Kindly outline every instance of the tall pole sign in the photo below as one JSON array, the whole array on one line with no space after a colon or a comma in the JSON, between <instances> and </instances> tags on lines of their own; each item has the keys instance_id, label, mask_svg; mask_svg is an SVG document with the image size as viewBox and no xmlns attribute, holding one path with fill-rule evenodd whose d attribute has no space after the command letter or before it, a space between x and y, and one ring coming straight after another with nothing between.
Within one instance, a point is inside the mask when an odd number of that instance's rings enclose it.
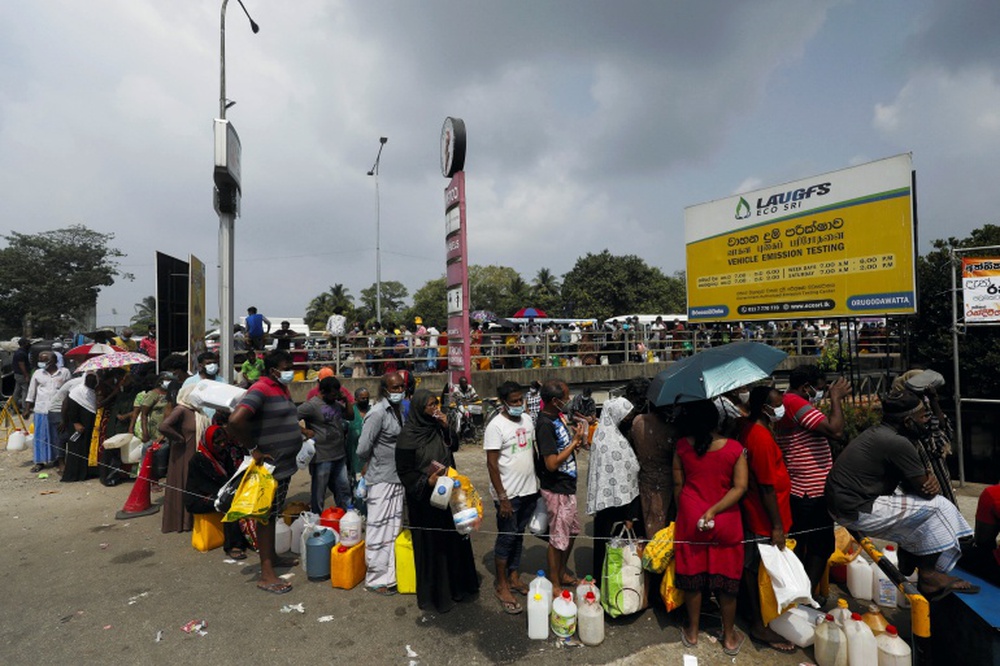
<instances>
[{"instance_id":1,"label":"tall pole sign","mask_svg":"<svg viewBox=\"0 0 1000 666\"><path fill-rule=\"evenodd\" d=\"M464 120L448 117L444 122L441 133L441 174L450 181L444 192L445 214L446 269L448 328L448 361L449 381L454 384L464 375L467 379L471 370L469 316L469 295L466 220L466 206L464 165L466 150L466 134Z\"/></svg>"}]
</instances>

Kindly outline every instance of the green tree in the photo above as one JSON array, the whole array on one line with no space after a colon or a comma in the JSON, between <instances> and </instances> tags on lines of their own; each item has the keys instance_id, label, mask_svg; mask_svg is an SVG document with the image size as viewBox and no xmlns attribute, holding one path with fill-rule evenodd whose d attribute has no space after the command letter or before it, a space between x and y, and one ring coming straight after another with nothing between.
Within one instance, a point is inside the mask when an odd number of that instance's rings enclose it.
<instances>
[{"instance_id":1,"label":"green tree","mask_svg":"<svg viewBox=\"0 0 1000 666\"><path fill-rule=\"evenodd\" d=\"M917 259L918 303L918 316L912 320L909 342L913 361L924 364L949 377L953 375L952 356L952 323L951 272L961 269L951 262L950 248L1000 246L1000 226L989 224L973 231L967 239L951 238L933 241L933 250ZM1000 364L1000 334L995 326L972 326L960 328L959 346L960 356L960 377L963 397L996 397L1000 392L1000 381L995 370ZM983 251L984 256L996 256L1000 251ZM959 316L961 317L961 293L959 293ZM961 288L961 280L956 280L957 285Z\"/></svg>"},{"instance_id":2,"label":"green tree","mask_svg":"<svg viewBox=\"0 0 1000 666\"><path fill-rule=\"evenodd\" d=\"M420 316L423 320L425 326L435 325L440 329L447 326L447 294L446 277L441 277L428 281L413 294L413 304L404 314L406 322L412 322L415 316Z\"/></svg>"},{"instance_id":3,"label":"green tree","mask_svg":"<svg viewBox=\"0 0 1000 666\"><path fill-rule=\"evenodd\" d=\"M130 325L138 335L145 335L148 331L150 327L155 325L156 317L156 300L155 296L146 296L138 303L134 305L135 312L130 320Z\"/></svg>"},{"instance_id":4,"label":"green tree","mask_svg":"<svg viewBox=\"0 0 1000 666\"><path fill-rule=\"evenodd\" d=\"M49 337L66 333L90 310L94 308L101 288L113 285L116 278L132 280L132 276L120 270L117 260L125 254L108 244L115 236L94 231L83 225L72 226L36 234L12 233L3 237L8 245L0 251L0 320L27 333Z\"/></svg>"},{"instance_id":5,"label":"green tree","mask_svg":"<svg viewBox=\"0 0 1000 666\"><path fill-rule=\"evenodd\" d=\"M311 329L323 329L328 319L338 307L342 309L342 313L350 322L354 317L355 309L353 303L354 298L343 284L337 283L329 288L329 290L313 298L307 307L305 319Z\"/></svg>"},{"instance_id":6,"label":"green tree","mask_svg":"<svg viewBox=\"0 0 1000 666\"><path fill-rule=\"evenodd\" d=\"M381 286L381 306L382 322L403 323L405 303L409 293L406 287L398 281L382 281ZM377 295L377 283L373 283L371 286L361 291L361 299L362 307L360 313L365 321L370 322L377 321L376 311Z\"/></svg>"},{"instance_id":7,"label":"green tree","mask_svg":"<svg viewBox=\"0 0 1000 666\"><path fill-rule=\"evenodd\" d=\"M530 295L533 306L544 311L552 317L562 317L561 286L556 276L547 268L542 267L537 273L531 284Z\"/></svg>"},{"instance_id":8,"label":"green tree","mask_svg":"<svg viewBox=\"0 0 1000 666\"><path fill-rule=\"evenodd\" d=\"M578 259L572 270L563 277L562 298L567 316L606 319L616 315L636 313L667 313L684 311L684 281L680 274L668 277L658 268L649 266L644 260L635 255L613 256L607 249L599 254L590 253Z\"/></svg>"},{"instance_id":9,"label":"green tree","mask_svg":"<svg viewBox=\"0 0 1000 666\"><path fill-rule=\"evenodd\" d=\"M502 317L510 316L519 308L526 304L521 301L526 297L527 285L516 270L509 267L491 265L487 266L471 265L469 271L470 297L470 310L485 310L493 312Z\"/></svg>"}]
</instances>

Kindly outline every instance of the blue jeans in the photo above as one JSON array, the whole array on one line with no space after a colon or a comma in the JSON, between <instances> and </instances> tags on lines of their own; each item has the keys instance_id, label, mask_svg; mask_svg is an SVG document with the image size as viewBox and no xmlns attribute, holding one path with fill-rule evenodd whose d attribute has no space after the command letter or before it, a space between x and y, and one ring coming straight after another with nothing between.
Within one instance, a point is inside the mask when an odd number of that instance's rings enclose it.
<instances>
[{"instance_id":1,"label":"blue jeans","mask_svg":"<svg viewBox=\"0 0 1000 666\"><path fill-rule=\"evenodd\" d=\"M332 490L336 506L346 509L351 502L351 487L347 470L347 457L338 460L316 463L310 463L311 485L311 511L317 514L322 514L327 489Z\"/></svg>"},{"instance_id":2,"label":"blue jeans","mask_svg":"<svg viewBox=\"0 0 1000 666\"><path fill-rule=\"evenodd\" d=\"M438 347L428 347L427 350L427 363L426 367L429 372L433 372L437 370Z\"/></svg>"},{"instance_id":3,"label":"blue jeans","mask_svg":"<svg viewBox=\"0 0 1000 666\"><path fill-rule=\"evenodd\" d=\"M513 511L512 515L506 518L499 516L499 502L494 503L497 510L497 521L498 533L495 544L494 555L496 559L506 560L508 573L514 572L518 570L523 549L523 533L529 523L539 497L538 493L527 496L509 498Z\"/></svg>"}]
</instances>

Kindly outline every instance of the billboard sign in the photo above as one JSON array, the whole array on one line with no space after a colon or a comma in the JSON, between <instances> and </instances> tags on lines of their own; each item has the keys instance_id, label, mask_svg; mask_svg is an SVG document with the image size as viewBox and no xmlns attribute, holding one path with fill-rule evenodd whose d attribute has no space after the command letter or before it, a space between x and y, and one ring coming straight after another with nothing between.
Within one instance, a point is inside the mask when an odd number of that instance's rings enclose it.
<instances>
[{"instance_id":1,"label":"billboard sign","mask_svg":"<svg viewBox=\"0 0 1000 666\"><path fill-rule=\"evenodd\" d=\"M915 232L912 155L905 154L785 184L685 208L685 226L688 313L689 321L748 320L910 314L916 313L915 266Z\"/></svg>"},{"instance_id":2,"label":"billboard sign","mask_svg":"<svg viewBox=\"0 0 1000 666\"><path fill-rule=\"evenodd\" d=\"M187 262L157 251L155 255L156 277L155 287L156 297L157 348L157 370L159 370L159 361L172 353L184 353L188 351L189 323L190 268Z\"/></svg>"},{"instance_id":3,"label":"billboard sign","mask_svg":"<svg viewBox=\"0 0 1000 666\"><path fill-rule=\"evenodd\" d=\"M962 282L964 309L964 323L988 323L1000 321L1000 258L962 258Z\"/></svg>"},{"instance_id":4,"label":"billboard sign","mask_svg":"<svg viewBox=\"0 0 1000 666\"><path fill-rule=\"evenodd\" d=\"M195 373L198 369L197 356L207 349L205 340L206 328L206 317L205 313L206 299L206 273L205 264L193 255L189 255L188 321L188 359L191 373Z\"/></svg>"}]
</instances>

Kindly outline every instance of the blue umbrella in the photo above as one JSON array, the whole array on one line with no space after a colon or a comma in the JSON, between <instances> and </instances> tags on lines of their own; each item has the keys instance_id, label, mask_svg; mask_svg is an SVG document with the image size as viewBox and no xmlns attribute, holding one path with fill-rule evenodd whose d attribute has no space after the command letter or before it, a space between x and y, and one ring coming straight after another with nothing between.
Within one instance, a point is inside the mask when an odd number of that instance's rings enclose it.
<instances>
[{"instance_id":1,"label":"blue umbrella","mask_svg":"<svg viewBox=\"0 0 1000 666\"><path fill-rule=\"evenodd\" d=\"M742 341L708 349L674 363L656 376L649 386L647 397L657 406L662 406L713 398L729 391L769 377L775 368L787 357L787 353L779 349L755 342Z\"/></svg>"}]
</instances>

